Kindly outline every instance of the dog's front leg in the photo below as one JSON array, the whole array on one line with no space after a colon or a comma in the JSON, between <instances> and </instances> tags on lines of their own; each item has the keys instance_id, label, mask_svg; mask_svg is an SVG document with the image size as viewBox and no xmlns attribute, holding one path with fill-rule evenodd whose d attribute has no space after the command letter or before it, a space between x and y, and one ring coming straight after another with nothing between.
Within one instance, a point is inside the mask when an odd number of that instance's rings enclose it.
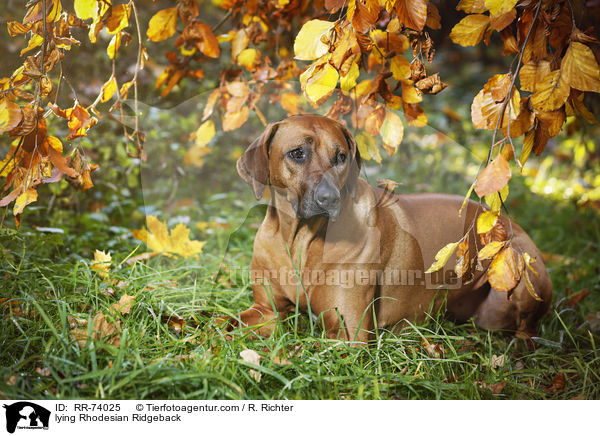
<instances>
[{"instance_id":1,"label":"dog's front leg","mask_svg":"<svg viewBox=\"0 0 600 436\"><path fill-rule=\"evenodd\" d=\"M252 306L235 316L224 316L217 319L217 324L227 331L231 331L239 327L249 327L262 336L268 336L272 334L275 328L277 319L283 319L291 307L289 301L283 296L281 291L277 285L273 283L268 287L262 283L254 283L252 286L253 290L254 302Z\"/></svg>"},{"instance_id":2,"label":"dog's front leg","mask_svg":"<svg viewBox=\"0 0 600 436\"><path fill-rule=\"evenodd\" d=\"M373 309L372 305L374 289L361 287L351 289L327 287L314 293L311 297L311 307L321 318L329 339L340 339L353 342L367 342L373 334Z\"/></svg>"},{"instance_id":3,"label":"dog's front leg","mask_svg":"<svg viewBox=\"0 0 600 436\"><path fill-rule=\"evenodd\" d=\"M235 316L223 316L218 318L216 322L221 328L228 332L229 332L237 328L249 327L262 336L268 336L272 334L279 314L268 308L255 304L254 303L251 307L241 312Z\"/></svg>"}]
</instances>

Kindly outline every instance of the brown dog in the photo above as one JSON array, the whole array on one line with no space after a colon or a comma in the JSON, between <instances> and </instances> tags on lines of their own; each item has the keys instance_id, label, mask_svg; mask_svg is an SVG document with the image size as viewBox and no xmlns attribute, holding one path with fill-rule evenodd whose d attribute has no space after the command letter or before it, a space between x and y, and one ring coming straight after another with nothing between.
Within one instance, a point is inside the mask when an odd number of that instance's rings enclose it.
<instances>
[{"instance_id":1,"label":"brown dog","mask_svg":"<svg viewBox=\"0 0 600 436\"><path fill-rule=\"evenodd\" d=\"M402 321L420 319L442 307L453 320L465 320L473 316L478 326L532 334L536 331L540 317L546 313L551 299L552 285L538 249L524 231L513 222L512 245L538 259L534 266L540 275L532 275L533 286L543 301L531 298L523 278L510 295L490 289L484 270L475 271L469 283L459 280L453 271L453 260L436 274L425 274L440 247L461 238L483 207L470 201L461 219L458 214L463 199L457 196L440 194L396 195L369 185L358 177L361 161L355 141L349 131L339 122L321 116L295 116L269 126L237 162L238 173L252 187L257 198L262 196L266 187L270 187L271 197L266 216L255 238L252 265L254 304L237 317L244 325L251 326L266 336L274 330L274 320L297 307L321 316L328 336L361 341L367 340L374 329L402 325ZM470 253L476 253L474 229L469 237ZM504 227L509 228L508 221L503 220Z\"/></svg>"}]
</instances>

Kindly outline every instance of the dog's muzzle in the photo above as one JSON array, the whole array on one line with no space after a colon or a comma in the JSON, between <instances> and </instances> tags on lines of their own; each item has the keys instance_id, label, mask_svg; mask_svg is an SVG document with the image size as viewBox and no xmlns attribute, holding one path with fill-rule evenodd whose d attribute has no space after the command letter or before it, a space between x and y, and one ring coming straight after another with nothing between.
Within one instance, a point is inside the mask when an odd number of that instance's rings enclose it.
<instances>
[{"instance_id":1,"label":"dog's muzzle","mask_svg":"<svg viewBox=\"0 0 600 436\"><path fill-rule=\"evenodd\" d=\"M313 203L315 207L311 208L313 211L312 215L325 215L334 221L338 218L340 210L340 201L341 197L340 192L333 182L324 176L314 191L313 198Z\"/></svg>"}]
</instances>

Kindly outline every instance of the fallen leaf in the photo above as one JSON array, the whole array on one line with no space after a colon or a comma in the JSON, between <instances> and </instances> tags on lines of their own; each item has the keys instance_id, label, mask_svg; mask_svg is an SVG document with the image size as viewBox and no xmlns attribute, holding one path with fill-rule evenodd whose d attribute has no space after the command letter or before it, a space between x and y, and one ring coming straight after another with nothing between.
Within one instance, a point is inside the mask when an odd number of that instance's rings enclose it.
<instances>
[{"instance_id":1,"label":"fallen leaf","mask_svg":"<svg viewBox=\"0 0 600 436\"><path fill-rule=\"evenodd\" d=\"M551 385L547 388L552 392L559 392L565 390L566 380L564 373L558 373L553 377Z\"/></svg>"},{"instance_id":2,"label":"fallen leaf","mask_svg":"<svg viewBox=\"0 0 600 436\"><path fill-rule=\"evenodd\" d=\"M110 253L103 252L105 251L95 250L94 259L91 264L91 269L95 271L104 279L108 278L109 274L108 273L110 269L111 263L112 258Z\"/></svg>"},{"instance_id":3,"label":"fallen leaf","mask_svg":"<svg viewBox=\"0 0 600 436\"><path fill-rule=\"evenodd\" d=\"M82 328L75 328L70 331L71 336L82 348L86 346L88 340L103 340L110 344L117 346L120 346L120 336L121 328L119 320L113 322L108 320L107 316L100 312L99 312L94 315L91 330L88 335L88 330L87 321L85 321L86 326Z\"/></svg>"},{"instance_id":4,"label":"fallen leaf","mask_svg":"<svg viewBox=\"0 0 600 436\"><path fill-rule=\"evenodd\" d=\"M581 291L569 297L567 304L568 307L573 307L575 306L585 299L590 293L587 287Z\"/></svg>"},{"instance_id":5,"label":"fallen leaf","mask_svg":"<svg viewBox=\"0 0 600 436\"><path fill-rule=\"evenodd\" d=\"M429 355L430 356L438 359L444 356L445 352L443 346L439 344L434 343L430 341L425 338L422 338L421 344L426 351Z\"/></svg>"},{"instance_id":6,"label":"fallen leaf","mask_svg":"<svg viewBox=\"0 0 600 436\"><path fill-rule=\"evenodd\" d=\"M505 363L505 355L502 355L498 356L494 354L491 358L489 364L492 368L496 369L500 367L503 367Z\"/></svg>"},{"instance_id":7,"label":"fallen leaf","mask_svg":"<svg viewBox=\"0 0 600 436\"><path fill-rule=\"evenodd\" d=\"M250 349L246 349L239 353L240 355L245 362L253 364L259 366L261 357L256 351ZM255 379L257 383L261 381L262 375L260 372L250 368L249 372L251 376Z\"/></svg>"},{"instance_id":8,"label":"fallen leaf","mask_svg":"<svg viewBox=\"0 0 600 436\"><path fill-rule=\"evenodd\" d=\"M484 386L487 389L493 394L496 395L500 394L502 390L503 390L507 383L508 382L501 382L490 385Z\"/></svg>"},{"instance_id":9,"label":"fallen leaf","mask_svg":"<svg viewBox=\"0 0 600 436\"><path fill-rule=\"evenodd\" d=\"M130 313L133 303L135 299L135 295L127 295L126 293L122 296L121 296L120 300L112 306L118 313L122 314L126 314Z\"/></svg>"},{"instance_id":10,"label":"fallen leaf","mask_svg":"<svg viewBox=\"0 0 600 436\"><path fill-rule=\"evenodd\" d=\"M190 230L184 225L180 223L169 233L166 224L160 221L155 216L147 216L147 229L133 230L134 237L146 243L153 252L166 255L175 254L179 255L185 258L199 254L201 252L205 242L198 241L189 239Z\"/></svg>"}]
</instances>

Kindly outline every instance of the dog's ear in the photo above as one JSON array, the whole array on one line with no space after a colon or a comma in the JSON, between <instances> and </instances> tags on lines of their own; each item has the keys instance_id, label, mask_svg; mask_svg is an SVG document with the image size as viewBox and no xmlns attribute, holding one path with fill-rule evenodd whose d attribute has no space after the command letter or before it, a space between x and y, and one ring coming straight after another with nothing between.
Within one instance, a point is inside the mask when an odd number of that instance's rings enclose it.
<instances>
[{"instance_id":1,"label":"dog's ear","mask_svg":"<svg viewBox=\"0 0 600 436\"><path fill-rule=\"evenodd\" d=\"M272 139L277 131L278 123L268 125L263 133L253 142L249 146L243 155L237 161L236 168L241 178L252 187L257 200L261 198L269 181L269 164L268 160L269 146Z\"/></svg>"},{"instance_id":2,"label":"dog's ear","mask_svg":"<svg viewBox=\"0 0 600 436\"><path fill-rule=\"evenodd\" d=\"M349 163L350 167L350 172L347 179L346 183L349 192L352 198L355 199L358 181L358 179L361 167L361 157L354 137L347 127L344 124L340 123L341 128L346 140L349 147L350 153L351 158Z\"/></svg>"}]
</instances>

